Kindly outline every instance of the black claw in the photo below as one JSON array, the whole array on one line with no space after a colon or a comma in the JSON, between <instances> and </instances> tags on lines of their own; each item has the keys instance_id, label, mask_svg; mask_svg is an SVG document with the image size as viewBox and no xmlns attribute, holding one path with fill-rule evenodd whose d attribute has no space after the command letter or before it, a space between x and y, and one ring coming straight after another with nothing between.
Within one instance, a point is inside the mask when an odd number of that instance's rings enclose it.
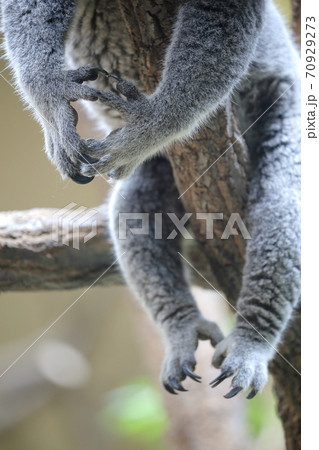
<instances>
[{"instance_id":1,"label":"black claw","mask_svg":"<svg viewBox=\"0 0 319 450\"><path fill-rule=\"evenodd\" d=\"M229 370L223 372L216 378L211 382L209 383L213 389L214 388L217 387L219 384L232 375L233 375L234 372Z\"/></svg>"},{"instance_id":2,"label":"black claw","mask_svg":"<svg viewBox=\"0 0 319 450\"><path fill-rule=\"evenodd\" d=\"M103 75L108 77L109 76L108 72L103 69L96 67L88 67L85 76L81 76L82 71L78 72L75 69L74 80L80 84L81 84L85 81L93 81L97 79L98 77L98 72L102 73Z\"/></svg>"},{"instance_id":3,"label":"black claw","mask_svg":"<svg viewBox=\"0 0 319 450\"><path fill-rule=\"evenodd\" d=\"M174 391L174 390L169 384L165 383L163 383L164 388L170 393L176 395L178 394Z\"/></svg>"},{"instance_id":4,"label":"black claw","mask_svg":"<svg viewBox=\"0 0 319 450\"><path fill-rule=\"evenodd\" d=\"M232 389L228 394L224 395L224 398L229 399L237 395L243 388L241 387L236 387Z\"/></svg>"},{"instance_id":5,"label":"black claw","mask_svg":"<svg viewBox=\"0 0 319 450\"><path fill-rule=\"evenodd\" d=\"M108 77L111 78L112 78L118 81L118 82L121 81L122 81L122 79L116 75L114 74L108 74Z\"/></svg>"},{"instance_id":6,"label":"black claw","mask_svg":"<svg viewBox=\"0 0 319 450\"><path fill-rule=\"evenodd\" d=\"M83 154L79 154L78 157L78 159L82 162L86 164L93 164L99 161L98 159L90 157L90 156Z\"/></svg>"},{"instance_id":7,"label":"black claw","mask_svg":"<svg viewBox=\"0 0 319 450\"><path fill-rule=\"evenodd\" d=\"M93 177L87 177L82 175L78 173L74 175L69 175L70 178L75 182L79 184L87 184L93 180L94 179L94 175Z\"/></svg>"},{"instance_id":8,"label":"black claw","mask_svg":"<svg viewBox=\"0 0 319 450\"><path fill-rule=\"evenodd\" d=\"M98 72L102 73L104 76L109 77L109 73L105 70L101 68L95 67L90 67L91 73L88 79L89 80L96 80L98 76Z\"/></svg>"},{"instance_id":9,"label":"black claw","mask_svg":"<svg viewBox=\"0 0 319 450\"><path fill-rule=\"evenodd\" d=\"M184 374L192 379L197 382L201 382L201 377L193 372L191 368L191 367L190 363L187 362L183 364L183 370Z\"/></svg>"},{"instance_id":10,"label":"black claw","mask_svg":"<svg viewBox=\"0 0 319 450\"><path fill-rule=\"evenodd\" d=\"M107 71L101 68L96 68L94 67L95 70L101 73L107 77L111 76L110 75Z\"/></svg>"},{"instance_id":11,"label":"black claw","mask_svg":"<svg viewBox=\"0 0 319 450\"><path fill-rule=\"evenodd\" d=\"M256 389L252 389L252 390L248 395L246 398L250 400L251 399L256 396L256 395L258 392L258 390Z\"/></svg>"},{"instance_id":12,"label":"black claw","mask_svg":"<svg viewBox=\"0 0 319 450\"><path fill-rule=\"evenodd\" d=\"M169 384L175 389L179 391L181 391L186 392L187 390L182 386L174 379L170 377L168 379Z\"/></svg>"}]
</instances>

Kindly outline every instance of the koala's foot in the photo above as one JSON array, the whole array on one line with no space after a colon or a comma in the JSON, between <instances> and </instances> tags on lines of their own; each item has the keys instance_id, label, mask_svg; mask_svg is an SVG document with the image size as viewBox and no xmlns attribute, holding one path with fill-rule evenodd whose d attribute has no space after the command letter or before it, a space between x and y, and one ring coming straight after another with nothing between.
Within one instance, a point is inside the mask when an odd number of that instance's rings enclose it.
<instances>
[{"instance_id":1,"label":"koala's foot","mask_svg":"<svg viewBox=\"0 0 319 450\"><path fill-rule=\"evenodd\" d=\"M267 342L260 342L256 339L250 341L246 338L239 336L232 332L228 337L221 341L216 347L212 362L214 366L221 369L221 374L209 384L214 388L222 382L236 373L232 380L231 384L232 388L229 393L224 396L226 398L231 398L238 394L241 390L252 389L246 399L252 399L265 386L268 376L268 363L273 354L273 350Z\"/></svg>"},{"instance_id":2,"label":"koala's foot","mask_svg":"<svg viewBox=\"0 0 319 450\"><path fill-rule=\"evenodd\" d=\"M86 176L93 176L97 173L107 173L112 179L119 179L128 177L147 157L151 155L156 145L159 138L163 139L162 134L158 132L157 128L159 119L155 114L154 105L147 96L143 94L130 82L113 75L109 75L117 80L116 88L121 95L109 91L99 92L99 99L100 101L115 109L122 115L126 122L125 127L113 131L104 139L98 141L93 139L88 139L86 155L99 159L95 164L82 164L81 169L81 173Z\"/></svg>"},{"instance_id":3,"label":"koala's foot","mask_svg":"<svg viewBox=\"0 0 319 450\"><path fill-rule=\"evenodd\" d=\"M195 381L200 382L201 377L194 372L196 362L194 354L199 340L210 340L213 346L222 340L223 336L218 326L213 322L206 320L201 317L199 317L192 322L187 324L181 328L175 329L173 333L169 333L168 343L166 349L166 354L163 365L161 377L162 383L165 389L172 394L178 394L174 391L187 391L180 383L187 377Z\"/></svg>"}]
</instances>

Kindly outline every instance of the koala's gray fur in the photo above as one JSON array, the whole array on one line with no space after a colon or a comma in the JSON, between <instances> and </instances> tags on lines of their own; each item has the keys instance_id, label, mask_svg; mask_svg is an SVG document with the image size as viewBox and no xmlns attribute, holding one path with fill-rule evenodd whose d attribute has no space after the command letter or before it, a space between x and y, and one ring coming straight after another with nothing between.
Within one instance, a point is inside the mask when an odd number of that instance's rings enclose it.
<instances>
[{"instance_id":1,"label":"koala's gray fur","mask_svg":"<svg viewBox=\"0 0 319 450\"><path fill-rule=\"evenodd\" d=\"M194 353L199 339L210 339L214 347L218 342L213 362L223 370L212 386L233 375L231 397L243 389L251 388L249 399L264 387L267 379L267 366L299 300L299 200L300 92L297 54L282 21L271 0L188 0L179 9L166 57L161 80L153 94L145 96L141 91L130 45L116 3L103 0L41 0L2 0L2 24L5 35L5 48L19 87L27 102L35 108L36 115L44 130L47 154L62 173L81 183L89 182L96 172L109 174L115 179L121 179L110 203L111 233L120 264L126 279L162 330L166 343L166 354L161 380L168 391L184 390L180 383L187 376L197 380ZM240 108L240 117L243 130L263 115L245 136L252 156L254 171L250 187L248 226L252 239L248 243L241 291L237 305L236 327L224 341L217 325L205 320L199 312L184 275L178 240L154 239L154 225L151 221L149 236L128 234L126 241L118 239L118 213L123 212L173 212L183 214L168 160L162 155L149 159L178 139L189 137L230 95L235 96ZM126 125L100 141L82 139L77 135L75 113L69 102L77 99L98 100L93 105L97 114L114 125L124 118ZM112 90L92 66L112 69L118 76L131 78L136 85L122 79L118 80L117 89L126 96L126 101ZM163 215L163 236L167 236L174 225ZM65 52L73 70L67 70L64 60ZM95 79L92 87L81 82Z\"/></svg>"}]
</instances>

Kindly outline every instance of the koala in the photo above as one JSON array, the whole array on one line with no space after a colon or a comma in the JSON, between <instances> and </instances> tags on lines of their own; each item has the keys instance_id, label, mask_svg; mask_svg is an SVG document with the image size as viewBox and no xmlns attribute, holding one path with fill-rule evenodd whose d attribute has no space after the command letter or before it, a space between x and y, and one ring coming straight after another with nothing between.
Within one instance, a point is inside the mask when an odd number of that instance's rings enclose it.
<instances>
[{"instance_id":1,"label":"koala","mask_svg":"<svg viewBox=\"0 0 319 450\"><path fill-rule=\"evenodd\" d=\"M250 390L247 398L253 398L267 383L268 363L273 357L300 297L299 203L300 163L300 86L298 53L272 0L185 0L177 9L170 41L166 51L161 78L154 92L146 96L140 83L133 53L118 2L102 0L2 0L2 24L6 54L12 68L18 88L43 128L46 152L61 174L81 184L89 183L96 175L106 174L117 182L109 203L110 231L121 269L127 282L162 331L166 349L161 378L167 392L186 391L181 382L187 377L200 382L200 376L195 373L195 351L199 340L208 339L215 348L213 364L221 369L220 375L211 382L212 388L230 377L232 387L226 398L234 397L242 390ZM248 241L234 329L225 339L217 325L202 317L191 292L180 256L182 240L155 239L154 212L175 212L178 216L184 213L165 151L175 141L188 139L229 97L238 103L242 130L250 129L245 135L253 166L248 203L247 223L252 239ZM91 112L104 123L117 128L101 140L83 139L76 132L77 115L69 103L79 99L88 100ZM150 213L151 221L148 235L128 234L126 240L119 237L119 213ZM173 231L173 224L163 215L163 237ZM139 227L137 218L131 225Z\"/></svg>"}]
</instances>

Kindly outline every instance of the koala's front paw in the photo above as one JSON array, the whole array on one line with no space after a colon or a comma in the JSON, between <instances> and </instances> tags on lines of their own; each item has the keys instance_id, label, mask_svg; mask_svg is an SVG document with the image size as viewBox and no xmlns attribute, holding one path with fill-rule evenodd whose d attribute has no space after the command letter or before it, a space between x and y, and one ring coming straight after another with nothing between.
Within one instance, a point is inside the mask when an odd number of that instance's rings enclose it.
<instances>
[{"instance_id":1,"label":"koala's front paw","mask_svg":"<svg viewBox=\"0 0 319 450\"><path fill-rule=\"evenodd\" d=\"M108 173L112 179L118 179L125 178L131 175L134 171L147 157L151 155L156 145L156 140L160 134L156 132L156 118L154 118L154 111L150 101L144 94L140 93L133 83L116 77L117 81L117 91L127 98L124 100L121 96L109 91L99 93L99 100L120 112L127 123L124 128L115 130L109 134L106 138L99 141L91 139L87 140L88 149L86 155L98 159L97 163L91 164L82 164L81 169L81 173L86 176L93 176L97 173Z\"/></svg>"},{"instance_id":2,"label":"koala's front paw","mask_svg":"<svg viewBox=\"0 0 319 450\"><path fill-rule=\"evenodd\" d=\"M163 365L161 377L163 385L168 392L172 394L176 394L175 390L183 391L187 390L180 384L187 376L195 381L200 382L201 377L194 373L196 362L194 354L199 340L205 340L209 339L214 347L223 337L223 336L218 326L213 322L206 320L199 316L197 319L181 328L174 331L174 333L169 335L169 341L166 350L166 354Z\"/></svg>"},{"instance_id":3,"label":"koala's front paw","mask_svg":"<svg viewBox=\"0 0 319 450\"><path fill-rule=\"evenodd\" d=\"M252 399L265 386L268 376L268 363L271 358L273 353L272 349L267 342L258 342L258 340L250 340L239 336L232 332L228 337L221 341L216 347L212 362L214 366L221 369L221 374L210 383L213 388L236 373L231 382L232 389L229 393L225 395L225 398L231 398L238 394L241 390L245 390L251 387L251 391L246 399Z\"/></svg>"},{"instance_id":4,"label":"koala's front paw","mask_svg":"<svg viewBox=\"0 0 319 450\"><path fill-rule=\"evenodd\" d=\"M43 125L45 135L46 149L49 157L58 168L62 175L67 175L75 181L82 184L91 181L94 177L87 177L80 174L79 169L81 163L91 164L97 161L86 154L87 146L86 141L78 135L76 128L78 118L75 110L71 107L70 102L80 99L95 101L98 99L99 92L91 87L82 84L84 81L95 80L100 72L107 74L103 69L88 67L82 67L75 70L50 72L40 80L33 81L30 90L33 94L34 104L36 110L40 121Z\"/></svg>"}]
</instances>

